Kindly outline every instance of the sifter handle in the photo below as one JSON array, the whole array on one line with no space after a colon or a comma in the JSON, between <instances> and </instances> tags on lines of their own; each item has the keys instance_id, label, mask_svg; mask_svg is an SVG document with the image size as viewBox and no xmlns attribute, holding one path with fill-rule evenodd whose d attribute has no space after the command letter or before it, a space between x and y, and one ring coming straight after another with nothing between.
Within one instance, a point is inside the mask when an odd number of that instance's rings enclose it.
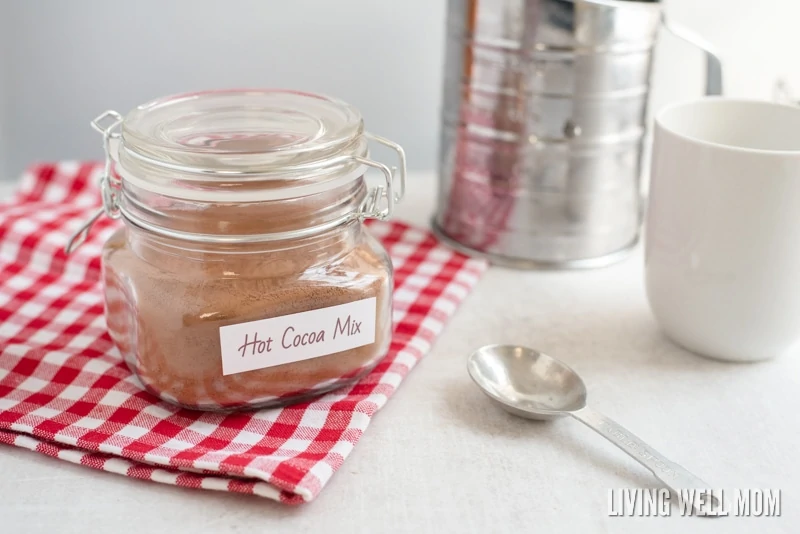
<instances>
[{"instance_id":1,"label":"sifter handle","mask_svg":"<svg viewBox=\"0 0 800 534\"><path fill-rule=\"evenodd\" d=\"M704 52L706 61L705 90L705 95L723 95L722 64L718 54L714 50L713 46L693 32L680 25L676 25L667 19L666 15L662 14L662 26L669 32L680 39L700 49Z\"/></svg>"}]
</instances>

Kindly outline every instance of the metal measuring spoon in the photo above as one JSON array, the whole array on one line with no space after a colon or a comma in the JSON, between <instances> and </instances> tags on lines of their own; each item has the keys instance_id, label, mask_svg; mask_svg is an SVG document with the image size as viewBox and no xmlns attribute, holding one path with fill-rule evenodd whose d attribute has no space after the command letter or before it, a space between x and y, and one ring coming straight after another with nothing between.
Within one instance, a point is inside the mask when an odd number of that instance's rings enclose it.
<instances>
[{"instance_id":1,"label":"metal measuring spoon","mask_svg":"<svg viewBox=\"0 0 800 534\"><path fill-rule=\"evenodd\" d=\"M614 421L586 406L587 393L585 384L577 373L561 361L529 348L516 346L490 345L477 350L468 358L468 372L475 383L491 398L507 411L519 417L538 420L548 420L568 415L574 417L606 438L647 468L673 492L678 493L682 490L693 490L712 491L709 485L679 465L667 459ZM713 516L721 510L721 501L712 495L710 501L704 505L696 498L693 504L695 514Z\"/></svg>"}]
</instances>

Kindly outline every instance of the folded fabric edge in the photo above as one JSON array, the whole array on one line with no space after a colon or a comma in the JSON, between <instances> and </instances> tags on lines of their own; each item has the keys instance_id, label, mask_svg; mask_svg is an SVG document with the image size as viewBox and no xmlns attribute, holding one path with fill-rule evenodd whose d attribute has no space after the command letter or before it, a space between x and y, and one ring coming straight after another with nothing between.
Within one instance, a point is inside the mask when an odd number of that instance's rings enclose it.
<instances>
[{"instance_id":1,"label":"folded fabric edge","mask_svg":"<svg viewBox=\"0 0 800 534\"><path fill-rule=\"evenodd\" d=\"M99 453L71 447L57 442L44 441L29 435L0 429L0 443L22 448L75 464L128 477L185 488L229 492L254 495L290 505L299 505L313 500L313 495L303 488L298 488L294 493L281 490L269 483L253 478L240 478L201 473L175 468L168 468L130 460L103 453Z\"/></svg>"}]
</instances>

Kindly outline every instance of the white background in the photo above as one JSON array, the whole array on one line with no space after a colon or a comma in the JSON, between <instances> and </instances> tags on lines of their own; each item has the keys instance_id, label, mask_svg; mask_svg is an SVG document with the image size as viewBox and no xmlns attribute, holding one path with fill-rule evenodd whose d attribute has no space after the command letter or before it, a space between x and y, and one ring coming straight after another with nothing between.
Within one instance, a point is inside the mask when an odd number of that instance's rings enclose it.
<instances>
[{"instance_id":1,"label":"white background","mask_svg":"<svg viewBox=\"0 0 800 534\"><path fill-rule=\"evenodd\" d=\"M445 0L69 0L7 0L0 2L0 177L11 178L32 161L101 157L101 139L88 127L88 121L108 107L124 111L146 100L174 92L232 86L281 86L324 92L352 102L363 112L371 129L401 143L408 151L412 169L429 169L435 167L444 36ZM725 53L729 94L769 98L775 78L783 74L800 85L800 67L796 57L800 44L800 2L793 0L663 0L673 19L704 35ZM665 34L658 48L653 106L701 93L701 56L687 45Z\"/></svg>"}]
</instances>

